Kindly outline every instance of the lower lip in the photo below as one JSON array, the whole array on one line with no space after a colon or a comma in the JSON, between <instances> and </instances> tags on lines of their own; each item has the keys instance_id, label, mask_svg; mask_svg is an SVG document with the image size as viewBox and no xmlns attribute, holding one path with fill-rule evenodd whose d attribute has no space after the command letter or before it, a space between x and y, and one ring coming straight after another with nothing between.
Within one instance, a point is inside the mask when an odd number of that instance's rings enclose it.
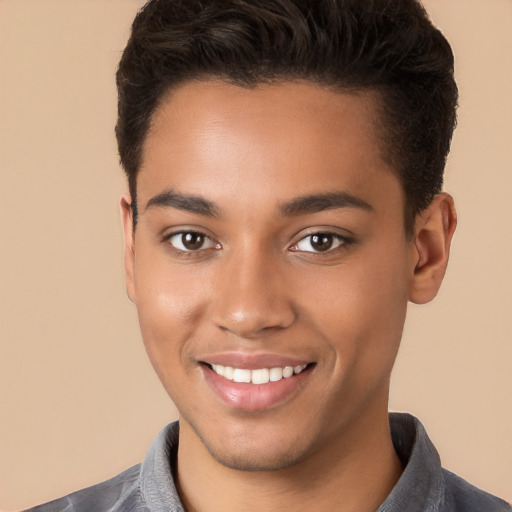
<instances>
[{"instance_id":1,"label":"lower lip","mask_svg":"<svg viewBox=\"0 0 512 512\"><path fill-rule=\"evenodd\" d=\"M238 383L224 378L216 373L207 366L202 366L203 374L207 383L217 396L227 405L232 408L249 411L256 411L270 409L279 405L295 396L303 386L305 380L309 377L311 368L307 368L300 373L289 378L283 378L276 382L269 382L265 384L258 384Z\"/></svg>"}]
</instances>

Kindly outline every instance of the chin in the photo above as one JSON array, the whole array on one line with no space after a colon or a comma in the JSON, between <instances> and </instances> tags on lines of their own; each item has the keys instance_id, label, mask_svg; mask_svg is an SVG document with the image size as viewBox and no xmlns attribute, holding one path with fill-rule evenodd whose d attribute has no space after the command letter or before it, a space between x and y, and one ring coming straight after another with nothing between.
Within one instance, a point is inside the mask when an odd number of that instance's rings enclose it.
<instances>
[{"instance_id":1,"label":"chin","mask_svg":"<svg viewBox=\"0 0 512 512\"><path fill-rule=\"evenodd\" d=\"M194 429L202 443L214 460L223 466L237 471L252 472L263 472L283 470L293 466L306 458L308 450L302 438L294 443L289 439L284 440L269 436L260 436L248 434L239 437L235 436L227 436L229 440L221 439L220 444L217 439L211 442Z\"/></svg>"},{"instance_id":2,"label":"chin","mask_svg":"<svg viewBox=\"0 0 512 512\"><path fill-rule=\"evenodd\" d=\"M271 453L265 453L255 450L233 450L229 451L225 449L215 451L206 445L206 447L213 458L222 465L233 470L248 472L266 472L283 470L291 467L303 460L304 456L294 451L286 451L282 450L278 452L274 451Z\"/></svg>"}]
</instances>

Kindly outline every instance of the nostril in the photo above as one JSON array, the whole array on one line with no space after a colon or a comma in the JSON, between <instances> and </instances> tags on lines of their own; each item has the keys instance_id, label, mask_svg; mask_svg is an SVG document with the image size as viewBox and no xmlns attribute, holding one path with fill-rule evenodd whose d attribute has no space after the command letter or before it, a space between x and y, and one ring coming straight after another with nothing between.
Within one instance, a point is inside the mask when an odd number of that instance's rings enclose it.
<instances>
[{"instance_id":1,"label":"nostril","mask_svg":"<svg viewBox=\"0 0 512 512\"><path fill-rule=\"evenodd\" d=\"M293 309L287 303L275 304L265 304L253 302L245 305L247 307L229 311L229 305L225 303L225 311L222 310L223 305L217 305L216 315L213 316L213 320L222 331L231 333L242 338L251 338L262 335L263 333L281 330L289 327L294 323L296 315Z\"/></svg>"}]
</instances>

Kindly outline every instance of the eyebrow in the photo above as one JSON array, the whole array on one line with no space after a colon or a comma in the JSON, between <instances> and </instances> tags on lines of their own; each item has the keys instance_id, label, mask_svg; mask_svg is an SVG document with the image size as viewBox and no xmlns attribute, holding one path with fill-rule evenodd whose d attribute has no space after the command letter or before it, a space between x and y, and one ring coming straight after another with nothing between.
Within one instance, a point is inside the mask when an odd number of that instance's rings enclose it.
<instances>
[{"instance_id":1,"label":"eyebrow","mask_svg":"<svg viewBox=\"0 0 512 512\"><path fill-rule=\"evenodd\" d=\"M213 203L202 197L182 194L174 190L167 190L151 198L146 205L146 210L156 207L170 207L181 210L187 211L209 217L219 217L219 211Z\"/></svg>"},{"instance_id":2,"label":"eyebrow","mask_svg":"<svg viewBox=\"0 0 512 512\"><path fill-rule=\"evenodd\" d=\"M326 210L342 208L356 208L371 212L375 209L368 203L362 199L342 191L335 191L327 193L303 196L296 198L281 205L280 209L282 216L296 216L321 212ZM219 210L212 202L200 196L186 195L173 190L167 190L151 198L146 205L146 210L156 207L169 207L190 212L209 217L215 218L219 216Z\"/></svg>"},{"instance_id":3,"label":"eyebrow","mask_svg":"<svg viewBox=\"0 0 512 512\"><path fill-rule=\"evenodd\" d=\"M283 204L280 209L284 216L295 216L316 213L326 210L342 208L355 208L364 210L372 213L375 209L368 203L362 199L342 191L328 192L330 193L309 195L296 198Z\"/></svg>"}]
</instances>

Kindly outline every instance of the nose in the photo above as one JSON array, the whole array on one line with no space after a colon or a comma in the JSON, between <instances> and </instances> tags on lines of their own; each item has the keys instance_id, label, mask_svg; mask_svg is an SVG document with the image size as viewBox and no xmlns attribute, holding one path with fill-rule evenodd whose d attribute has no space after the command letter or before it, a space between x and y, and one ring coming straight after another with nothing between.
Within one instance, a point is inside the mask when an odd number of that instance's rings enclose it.
<instances>
[{"instance_id":1,"label":"nose","mask_svg":"<svg viewBox=\"0 0 512 512\"><path fill-rule=\"evenodd\" d=\"M261 336L266 332L281 330L289 327L294 323L296 315L281 262L274 260L279 258L271 258L263 256L260 252L252 251L252 254L241 253L233 257L228 258L222 263L216 284L215 298L212 305L213 311L213 320L219 328L241 338L251 339Z\"/></svg>"}]
</instances>

